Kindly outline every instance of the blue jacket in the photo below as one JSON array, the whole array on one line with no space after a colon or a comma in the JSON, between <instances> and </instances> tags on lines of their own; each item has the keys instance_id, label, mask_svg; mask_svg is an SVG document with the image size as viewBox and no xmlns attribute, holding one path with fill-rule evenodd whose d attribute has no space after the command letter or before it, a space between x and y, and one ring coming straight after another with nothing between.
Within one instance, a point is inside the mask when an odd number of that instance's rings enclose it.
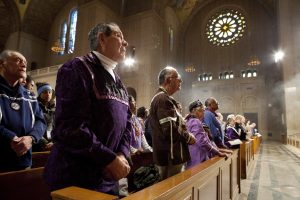
<instances>
[{"instance_id":1,"label":"blue jacket","mask_svg":"<svg viewBox=\"0 0 300 200\"><path fill-rule=\"evenodd\" d=\"M216 118L216 117L215 113L211 112L210 110L206 108L205 110L203 122L209 127L211 134L212 134L213 140L218 146L223 144L222 139L222 132L221 126L219 122Z\"/></svg>"},{"instance_id":2,"label":"blue jacket","mask_svg":"<svg viewBox=\"0 0 300 200\"><path fill-rule=\"evenodd\" d=\"M31 96L30 92L22 86L18 85L15 87L10 87L4 78L0 74L0 158L0 168L2 169L25 168L31 166L32 162L31 155L31 149L25 155L18 157L11 147L10 144L12 139L16 136L20 137L23 136L33 136L37 142L39 141L45 132L46 126L43 114L38 104L37 100L35 96Z\"/></svg>"}]
</instances>

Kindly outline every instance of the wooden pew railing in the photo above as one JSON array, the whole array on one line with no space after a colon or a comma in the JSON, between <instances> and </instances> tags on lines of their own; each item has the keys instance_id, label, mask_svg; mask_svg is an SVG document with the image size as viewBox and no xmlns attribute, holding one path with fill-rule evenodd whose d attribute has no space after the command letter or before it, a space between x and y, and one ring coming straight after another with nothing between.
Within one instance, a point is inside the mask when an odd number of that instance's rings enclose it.
<instances>
[{"instance_id":1,"label":"wooden pew railing","mask_svg":"<svg viewBox=\"0 0 300 200\"><path fill-rule=\"evenodd\" d=\"M16 200L18 199L43 200L51 199L49 190L43 179L43 171L50 152L46 151L47 152L33 152L32 157L32 169L8 172L4 173L0 173L0 200Z\"/></svg>"},{"instance_id":2,"label":"wooden pew railing","mask_svg":"<svg viewBox=\"0 0 300 200\"><path fill-rule=\"evenodd\" d=\"M298 134L288 135L287 138L287 144L290 145L294 146L298 148L300 148L300 133L296 133Z\"/></svg>"},{"instance_id":3,"label":"wooden pew railing","mask_svg":"<svg viewBox=\"0 0 300 200\"><path fill-rule=\"evenodd\" d=\"M0 173L0 200L16 200L20 199L29 200L45 200L50 199L50 192L48 188L43 179L43 173L44 167L37 168L26 170L17 171L4 173Z\"/></svg>"},{"instance_id":4,"label":"wooden pew railing","mask_svg":"<svg viewBox=\"0 0 300 200\"><path fill-rule=\"evenodd\" d=\"M33 152L32 155L32 164L31 168L44 167L46 163L50 153L50 151L45 151L43 152Z\"/></svg>"},{"instance_id":5,"label":"wooden pew railing","mask_svg":"<svg viewBox=\"0 0 300 200\"><path fill-rule=\"evenodd\" d=\"M251 140L249 141L242 141L244 142L240 145L241 157L241 161L240 159L241 165L241 178L246 179L252 166L253 166L254 160L253 143L253 141Z\"/></svg>"},{"instance_id":6,"label":"wooden pew railing","mask_svg":"<svg viewBox=\"0 0 300 200\"><path fill-rule=\"evenodd\" d=\"M132 194L122 199L126 200L136 200L140 199L144 200L157 199L208 199L237 199L240 191L240 163L239 150L235 149L233 154L227 159L219 157L215 157L179 174ZM66 200L107 199L105 200L113 199L117 199L117 197L76 187L68 187L51 193L53 200ZM89 198L91 194L92 198Z\"/></svg>"},{"instance_id":7,"label":"wooden pew railing","mask_svg":"<svg viewBox=\"0 0 300 200\"><path fill-rule=\"evenodd\" d=\"M251 140L247 141L242 141L244 142L240 145L241 165L241 178L246 179L249 174L249 173L254 165L254 155L258 153L259 151L260 145L262 141L262 136L254 136Z\"/></svg>"}]
</instances>

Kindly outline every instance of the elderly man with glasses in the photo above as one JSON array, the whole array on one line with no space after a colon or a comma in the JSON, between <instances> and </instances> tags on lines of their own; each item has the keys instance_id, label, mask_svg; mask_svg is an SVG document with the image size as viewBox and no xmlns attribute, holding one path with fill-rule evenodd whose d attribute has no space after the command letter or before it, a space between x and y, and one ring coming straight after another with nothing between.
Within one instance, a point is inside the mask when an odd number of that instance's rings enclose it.
<instances>
[{"instance_id":1,"label":"elderly man with glasses","mask_svg":"<svg viewBox=\"0 0 300 200\"><path fill-rule=\"evenodd\" d=\"M32 145L41 139L46 128L45 119L44 121L43 113L39 107L38 102L35 96L21 85L19 80L26 78L27 61L23 55L17 51L5 50L0 55L0 158L0 172L3 172L19 170L30 168L32 164Z\"/></svg>"},{"instance_id":2,"label":"elderly man with glasses","mask_svg":"<svg viewBox=\"0 0 300 200\"><path fill-rule=\"evenodd\" d=\"M46 181L49 185L51 190L54 190L69 186L77 186L102 192L118 195L118 180L127 176L130 171L130 167L128 162L132 128L131 117L128 100L128 94L126 88L116 73L114 69L125 57L127 43L118 25L114 23L101 23L92 28L88 36L91 52L84 56L75 58L62 66L58 72L56 86L56 99L57 104L55 118L55 127L53 131L53 139L54 143L47 163L45 169L45 175Z\"/></svg>"},{"instance_id":3,"label":"elderly man with glasses","mask_svg":"<svg viewBox=\"0 0 300 200\"><path fill-rule=\"evenodd\" d=\"M180 90L182 81L179 74L175 68L171 67L167 67L160 71L158 78L159 88L152 100L150 108L150 123L152 131L153 158L155 163L158 168L162 180L181 172L184 168L184 164L190 159L190 156L188 148L188 144L195 144L195 137L187 131L184 120L178 110L178 105L171 95Z\"/></svg>"}]
</instances>

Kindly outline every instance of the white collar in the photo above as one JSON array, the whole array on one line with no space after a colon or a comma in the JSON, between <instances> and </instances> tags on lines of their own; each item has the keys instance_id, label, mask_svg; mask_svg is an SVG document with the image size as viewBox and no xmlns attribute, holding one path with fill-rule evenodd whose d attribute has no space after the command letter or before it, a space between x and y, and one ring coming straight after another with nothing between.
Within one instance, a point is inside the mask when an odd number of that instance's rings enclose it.
<instances>
[{"instance_id":1,"label":"white collar","mask_svg":"<svg viewBox=\"0 0 300 200\"><path fill-rule=\"evenodd\" d=\"M97 51L92 51L98 58L101 62L106 70L110 73L114 80L116 80L115 77L115 75L113 71L117 65L118 63L105 56Z\"/></svg>"}]
</instances>

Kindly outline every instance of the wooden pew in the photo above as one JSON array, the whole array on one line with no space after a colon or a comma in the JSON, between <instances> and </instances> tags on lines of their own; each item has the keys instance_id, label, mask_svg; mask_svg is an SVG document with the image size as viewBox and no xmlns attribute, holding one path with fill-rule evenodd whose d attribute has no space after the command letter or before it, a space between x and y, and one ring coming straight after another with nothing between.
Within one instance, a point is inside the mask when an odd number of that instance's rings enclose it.
<instances>
[{"instance_id":1,"label":"wooden pew","mask_svg":"<svg viewBox=\"0 0 300 200\"><path fill-rule=\"evenodd\" d=\"M240 158L241 166L241 178L246 179L248 174L250 170L253 165L254 161L253 143L253 141L251 140L247 141L243 141L243 142L240 146L240 152L241 160Z\"/></svg>"},{"instance_id":2,"label":"wooden pew","mask_svg":"<svg viewBox=\"0 0 300 200\"><path fill-rule=\"evenodd\" d=\"M53 200L115 200L119 198L116 196L111 195L94 191L73 186L64 189L58 190L54 192L51 193L52 199Z\"/></svg>"},{"instance_id":3,"label":"wooden pew","mask_svg":"<svg viewBox=\"0 0 300 200\"><path fill-rule=\"evenodd\" d=\"M138 192L132 194L122 199L127 200L135 200L166 199L193 199L197 200L202 199L231 199L233 200L238 199L238 195L240 187L239 164L239 150L235 149L233 154L227 159L219 157L215 157L190 169L144 189ZM82 191L80 188L73 187L71 188L66 188L52 192L51 195L54 200L81 200L86 199L82 194L89 196L89 194L94 195L92 199L101 199L103 194L87 190ZM107 198L114 199L118 197L113 196ZM71 190L73 194L69 194Z\"/></svg>"},{"instance_id":4,"label":"wooden pew","mask_svg":"<svg viewBox=\"0 0 300 200\"><path fill-rule=\"evenodd\" d=\"M297 134L288 135L287 138L287 144L290 145L294 146L295 147L300 148L300 134L299 133Z\"/></svg>"},{"instance_id":5,"label":"wooden pew","mask_svg":"<svg viewBox=\"0 0 300 200\"><path fill-rule=\"evenodd\" d=\"M50 153L50 151L45 151L43 152L33 152L32 155L32 164L31 168L44 167L46 163Z\"/></svg>"},{"instance_id":6,"label":"wooden pew","mask_svg":"<svg viewBox=\"0 0 300 200\"><path fill-rule=\"evenodd\" d=\"M44 182L43 177L43 172L44 168L42 167L26 170L16 171L14 172L0 173L0 200L17 200L22 199L27 200L45 200L50 199L50 192L47 186Z\"/></svg>"}]
</instances>

